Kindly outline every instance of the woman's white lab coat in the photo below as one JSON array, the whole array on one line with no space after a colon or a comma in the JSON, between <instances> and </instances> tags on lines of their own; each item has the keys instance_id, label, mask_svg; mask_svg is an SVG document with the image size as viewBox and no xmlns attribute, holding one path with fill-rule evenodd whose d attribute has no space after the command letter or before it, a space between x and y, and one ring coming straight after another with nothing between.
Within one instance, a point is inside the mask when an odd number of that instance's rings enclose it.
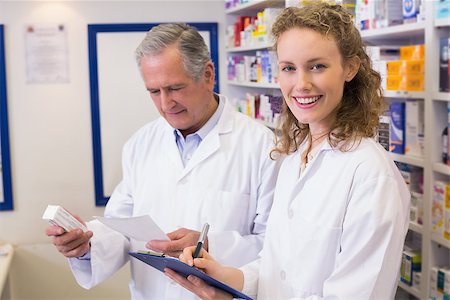
<instances>
[{"instance_id":1,"label":"woman's white lab coat","mask_svg":"<svg viewBox=\"0 0 450 300\"><path fill-rule=\"evenodd\" d=\"M301 154L303 149L285 158L280 171L275 192L273 207L269 218L264 247L260 259L242 268L245 277L244 292L253 295L258 292L257 300L290 299L358 299L393 299L397 285L404 240L408 227L410 194L400 173L386 151L372 139L364 139L356 150L349 152L334 151L326 141L319 151L300 176Z\"/></svg>"},{"instance_id":2,"label":"woman's white lab coat","mask_svg":"<svg viewBox=\"0 0 450 300\"><path fill-rule=\"evenodd\" d=\"M127 217L149 214L166 233L183 227L200 231L205 222L210 223L210 230L208 235L209 251L223 263L236 266L240 266L255 259L262 246L266 223L273 198L273 192L280 163L272 161L268 155L273 146L273 133L268 129L234 110L226 102L224 110L217 124L201 143L189 162L183 167L173 130L164 119L160 118L139 130L124 147L123 160L123 180L115 190L105 210L105 215L113 217ZM160 272L135 259L129 259L127 252L145 249L145 244L128 240L97 222L91 222L87 225L94 233L91 243L91 261L70 259L71 267L79 284L86 288L94 286L114 273L130 260L132 277L130 288L133 299L196 299L193 294L173 283ZM222 96L219 101L227 101Z\"/></svg>"}]
</instances>

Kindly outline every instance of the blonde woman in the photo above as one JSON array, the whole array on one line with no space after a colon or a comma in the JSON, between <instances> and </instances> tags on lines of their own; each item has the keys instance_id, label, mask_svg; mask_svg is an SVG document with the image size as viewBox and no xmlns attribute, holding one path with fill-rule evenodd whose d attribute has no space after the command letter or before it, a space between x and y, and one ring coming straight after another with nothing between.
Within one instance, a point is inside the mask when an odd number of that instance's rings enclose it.
<instances>
[{"instance_id":1,"label":"blonde woman","mask_svg":"<svg viewBox=\"0 0 450 300\"><path fill-rule=\"evenodd\" d=\"M299 8L286 8L277 19L272 30L279 63L279 83L286 104L282 119L281 136L272 154L286 154L278 177L272 210L269 219L264 246L257 260L239 269L221 266L204 250L196 260L192 259L193 247L186 248L180 259L203 270L212 276L257 299L393 299L396 289L404 239L408 229L409 193L404 181L390 156L374 139L379 116L385 107L380 86L380 76L372 68L359 33L352 22L352 16L340 6L321 3ZM228 295L207 285L199 279L191 276L186 279L167 269L167 275L204 299L232 299Z\"/></svg>"}]
</instances>

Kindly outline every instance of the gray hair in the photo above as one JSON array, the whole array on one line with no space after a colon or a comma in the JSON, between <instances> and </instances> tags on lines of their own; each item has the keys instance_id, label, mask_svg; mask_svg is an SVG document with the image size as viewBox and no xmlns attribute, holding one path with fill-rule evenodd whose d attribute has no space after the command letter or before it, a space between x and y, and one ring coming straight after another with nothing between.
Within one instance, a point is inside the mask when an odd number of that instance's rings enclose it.
<instances>
[{"instance_id":1,"label":"gray hair","mask_svg":"<svg viewBox=\"0 0 450 300\"><path fill-rule=\"evenodd\" d=\"M177 43L182 58L185 71L196 81L200 79L203 73L205 65L211 60L209 51L202 37L194 27L183 23L169 23L155 26L148 31L144 39L137 48L135 52L137 62L140 67L142 57L149 55L157 55L164 51L167 48Z\"/></svg>"}]
</instances>

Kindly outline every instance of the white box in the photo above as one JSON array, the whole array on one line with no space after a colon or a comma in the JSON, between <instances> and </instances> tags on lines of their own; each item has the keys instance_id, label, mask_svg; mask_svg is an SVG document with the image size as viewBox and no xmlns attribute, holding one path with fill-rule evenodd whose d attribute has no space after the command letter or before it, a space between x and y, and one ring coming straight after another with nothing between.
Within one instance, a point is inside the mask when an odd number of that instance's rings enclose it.
<instances>
[{"instance_id":1,"label":"white box","mask_svg":"<svg viewBox=\"0 0 450 300\"><path fill-rule=\"evenodd\" d=\"M77 228L81 228L85 233L87 230L87 228L66 210L62 207L58 205L48 205L42 217L42 219L46 220L52 224L62 227L67 232Z\"/></svg>"},{"instance_id":2,"label":"white box","mask_svg":"<svg viewBox=\"0 0 450 300\"><path fill-rule=\"evenodd\" d=\"M409 100L406 102L405 117L406 121L405 128L405 154L410 155L416 156L423 157L424 153L424 102L419 100Z\"/></svg>"}]
</instances>

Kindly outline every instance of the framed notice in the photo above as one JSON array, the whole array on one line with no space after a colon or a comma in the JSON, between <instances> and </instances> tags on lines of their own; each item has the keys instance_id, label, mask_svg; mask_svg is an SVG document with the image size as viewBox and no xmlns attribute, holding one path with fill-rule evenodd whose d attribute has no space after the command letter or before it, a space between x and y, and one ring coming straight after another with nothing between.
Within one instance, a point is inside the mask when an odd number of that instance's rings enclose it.
<instances>
[{"instance_id":1,"label":"framed notice","mask_svg":"<svg viewBox=\"0 0 450 300\"><path fill-rule=\"evenodd\" d=\"M5 57L4 34L4 26L0 24L0 140L1 148L0 171L1 175L0 186L0 210L12 210L13 208L12 186L11 181L10 152L9 141L8 119L7 104L7 96L6 73Z\"/></svg>"},{"instance_id":2,"label":"framed notice","mask_svg":"<svg viewBox=\"0 0 450 300\"><path fill-rule=\"evenodd\" d=\"M96 205L101 206L106 204L115 187L120 181L122 177L121 160L122 147L135 131L147 123L159 117L158 112L146 90L137 65L134 52L137 47L144 38L147 31L159 24L93 24L88 26L89 64L92 131L95 191ZM218 92L218 42L217 23L188 23L198 29L209 48L215 67L215 91Z\"/></svg>"}]
</instances>

